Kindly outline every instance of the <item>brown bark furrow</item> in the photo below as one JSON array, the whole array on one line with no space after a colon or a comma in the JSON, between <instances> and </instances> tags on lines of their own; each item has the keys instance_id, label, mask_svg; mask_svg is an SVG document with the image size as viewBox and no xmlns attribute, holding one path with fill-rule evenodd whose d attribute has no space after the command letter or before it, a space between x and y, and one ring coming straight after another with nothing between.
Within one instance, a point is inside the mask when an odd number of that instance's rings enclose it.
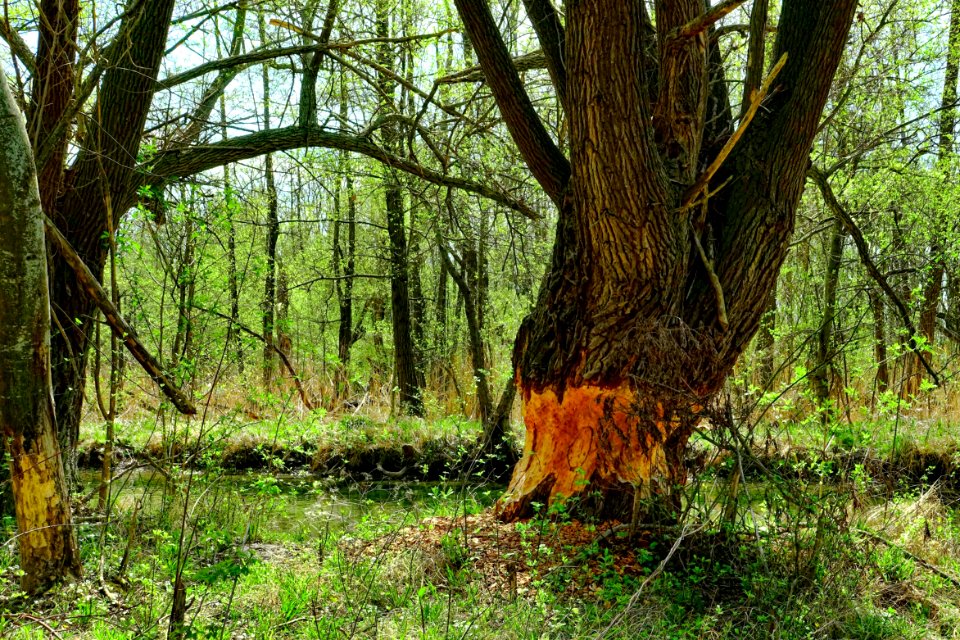
<instances>
[{"instance_id":1,"label":"brown bark furrow","mask_svg":"<svg viewBox=\"0 0 960 640\"><path fill-rule=\"evenodd\" d=\"M705 29L691 31L688 35L673 36L700 18L704 5L702 0L656 0L656 24L659 47L659 92L653 114L653 124L657 144L667 162L670 178L689 185L696 176L699 151L702 140L708 91L707 78L707 55L708 37Z\"/></svg>"},{"instance_id":2,"label":"brown bark furrow","mask_svg":"<svg viewBox=\"0 0 960 640\"><path fill-rule=\"evenodd\" d=\"M675 309L679 297L676 266L684 259L683 241L677 237L668 207L672 198L650 131L643 76L636 73L635 61L642 56L641 28L644 22L641 8L628 3L610 2L602 3L579 3L571 8L567 38L571 134L572 186L571 212L563 211L561 215L574 215L575 245L585 252L583 265L570 265L576 270L585 270L583 301L594 320L592 335L587 336L587 352L612 344L607 333L623 320L623 308L632 309L632 315L643 319L656 318ZM596 364L586 364L585 371L595 371Z\"/></svg>"}]
</instances>

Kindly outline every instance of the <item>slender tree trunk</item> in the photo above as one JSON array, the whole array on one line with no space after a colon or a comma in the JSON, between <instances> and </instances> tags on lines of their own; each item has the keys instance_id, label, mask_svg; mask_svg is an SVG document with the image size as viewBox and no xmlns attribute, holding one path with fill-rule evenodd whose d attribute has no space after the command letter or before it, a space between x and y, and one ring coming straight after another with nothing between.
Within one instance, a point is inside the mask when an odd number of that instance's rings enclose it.
<instances>
[{"instance_id":1,"label":"slender tree trunk","mask_svg":"<svg viewBox=\"0 0 960 640\"><path fill-rule=\"evenodd\" d=\"M960 78L960 0L952 1L945 74L945 82L942 96L939 129L939 165L947 180L951 179L950 161L954 151L954 132L956 124L956 106L958 94L958 78ZM932 350L936 341L937 315L941 302L945 272L945 259L941 231L937 230L933 234L934 240L929 247L929 256L932 264L924 285L923 298L918 329L931 353L927 357L928 361L932 361ZM951 215L943 219L952 219Z\"/></svg>"},{"instance_id":2,"label":"slender tree trunk","mask_svg":"<svg viewBox=\"0 0 960 640\"><path fill-rule=\"evenodd\" d=\"M448 285L449 273L445 261L441 259L438 265L437 288L436 317L435 315L436 326L434 338L438 359L442 359L446 357L447 353L447 330ZM439 250L443 250L442 246Z\"/></svg>"},{"instance_id":3,"label":"slender tree trunk","mask_svg":"<svg viewBox=\"0 0 960 640\"><path fill-rule=\"evenodd\" d=\"M349 369L353 344L357 338L353 325L353 294L355 282L356 262L356 196L349 153L342 152L340 156L340 168L342 176L338 181L335 193L335 207L337 214L337 219L334 224L334 254L335 288L337 295L339 311L338 344L338 363L335 375L335 394L338 399L347 397L350 392ZM343 120L347 119L348 103L347 86L345 73L340 76L340 115ZM341 235L344 225L341 220L344 209L342 199L346 199L346 247L344 251Z\"/></svg>"},{"instance_id":4,"label":"slender tree trunk","mask_svg":"<svg viewBox=\"0 0 960 640\"><path fill-rule=\"evenodd\" d=\"M22 588L29 593L37 592L63 577L81 575L81 564L73 529L69 498L57 436L50 372L50 325L47 265L41 200L31 148L21 116L0 68L0 229L0 295L5 297L0 306L0 410L0 429L9 458L22 571Z\"/></svg>"},{"instance_id":5,"label":"slender tree trunk","mask_svg":"<svg viewBox=\"0 0 960 640\"><path fill-rule=\"evenodd\" d=\"M183 230L184 237L175 286L177 290L177 323L174 341L171 354L171 364L174 369L178 368L184 360L189 360L192 347L193 326L192 325L193 301L195 293L196 273L195 256L196 240L193 217L193 199L192 194L185 215ZM182 385L184 381L190 377L181 371L178 376L178 384Z\"/></svg>"},{"instance_id":6,"label":"slender tree trunk","mask_svg":"<svg viewBox=\"0 0 960 640\"><path fill-rule=\"evenodd\" d=\"M277 246L279 237L278 198L274 172L273 158L272 154L266 154L264 173L267 202L266 270L262 306L262 334L265 338L263 353L263 384L266 389L271 388L275 367L275 355L274 351L275 337L276 281ZM268 131L271 127L271 108L269 66L265 63L262 68L263 106L264 129ZM259 17L260 37L262 41L266 41L265 19L262 12Z\"/></svg>"},{"instance_id":7,"label":"slender tree trunk","mask_svg":"<svg viewBox=\"0 0 960 640\"><path fill-rule=\"evenodd\" d=\"M418 206L414 202L411 206L409 232L409 243L408 256L413 256L413 260L408 259L409 276L410 286L412 335L416 348L417 357L418 379L423 380L422 355L425 343L426 308L421 277L420 242L420 235L417 228L418 218Z\"/></svg>"},{"instance_id":8,"label":"slender tree trunk","mask_svg":"<svg viewBox=\"0 0 960 640\"><path fill-rule=\"evenodd\" d=\"M867 289L874 321L873 329L874 333L874 356L877 367L875 379L877 393L884 393L890 385L888 361L885 314L885 309L882 294L872 287Z\"/></svg>"},{"instance_id":9,"label":"slender tree trunk","mask_svg":"<svg viewBox=\"0 0 960 640\"><path fill-rule=\"evenodd\" d=\"M452 263L448 252L441 245L441 255L447 266L447 270L459 289L464 301L464 311L468 329L468 334L474 381L476 386L478 413L482 423L487 424L494 414L494 409L488 381L488 373L486 359L486 348L482 335L479 310L477 306L476 295L468 282L469 275L465 267L461 272Z\"/></svg>"},{"instance_id":10,"label":"slender tree trunk","mask_svg":"<svg viewBox=\"0 0 960 640\"><path fill-rule=\"evenodd\" d=\"M842 222L836 217L831 235L824 282L823 317L817 336L816 360L811 380L818 403L818 408L824 423L831 422L834 412L830 405L830 393L833 376L835 349L834 342L835 318L837 302L837 290L841 266L843 244L845 235Z\"/></svg>"},{"instance_id":11,"label":"slender tree trunk","mask_svg":"<svg viewBox=\"0 0 960 640\"><path fill-rule=\"evenodd\" d=\"M769 295L765 312L761 321L757 343L757 351L759 356L758 377L758 385L763 389L769 390L773 388L775 365L776 343L775 339L777 316L777 285L775 284Z\"/></svg>"},{"instance_id":12,"label":"slender tree trunk","mask_svg":"<svg viewBox=\"0 0 960 640\"><path fill-rule=\"evenodd\" d=\"M288 358L292 355L292 339L289 315L290 307L290 294L286 269L282 262L278 262L278 272L276 302L276 340L279 351Z\"/></svg>"},{"instance_id":13,"label":"slender tree trunk","mask_svg":"<svg viewBox=\"0 0 960 640\"><path fill-rule=\"evenodd\" d=\"M237 270L235 213L238 206L234 197L232 171L231 166L227 164L224 168L224 202L228 241L227 250L228 272L228 288L230 303L230 322L227 333L227 345L235 345L236 360L239 374L243 374L244 366L241 332L238 328L240 323L239 279ZM221 94L220 102L221 130L221 137L227 139L226 110L226 100L225 95Z\"/></svg>"},{"instance_id":14,"label":"slender tree trunk","mask_svg":"<svg viewBox=\"0 0 960 640\"><path fill-rule=\"evenodd\" d=\"M418 416L423 415L422 386L419 373L417 349L412 334L413 330L410 305L408 252L403 197L399 182L389 167L384 167L384 186L385 204L389 242L392 320L394 339L394 361L395 383L399 396L398 405L400 412ZM384 97L381 102L382 109L389 112L397 110L394 103L395 84L389 77L381 73L379 79L381 92ZM389 37L389 8L385 0L377 0L377 36L383 38ZM400 142L396 126L387 123L382 130L384 147L392 151L397 149ZM389 70L394 66L394 57L388 44L382 44L379 49L378 62Z\"/></svg>"}]
</instances>

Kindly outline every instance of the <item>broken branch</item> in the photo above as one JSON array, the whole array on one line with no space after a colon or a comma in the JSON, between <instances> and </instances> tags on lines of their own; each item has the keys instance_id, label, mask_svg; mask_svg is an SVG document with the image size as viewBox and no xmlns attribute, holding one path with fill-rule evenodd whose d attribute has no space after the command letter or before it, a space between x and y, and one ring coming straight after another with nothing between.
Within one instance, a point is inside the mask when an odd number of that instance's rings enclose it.
<instances>
[{"instance_id":1,"label":"broken branch","mask_svg":"<svg viewBox=\"0 0 960 640\"><path fill-rule=\"evenodd\" d=\"M717 307L718 321L723 331L728 329L729 323L725 303L724 293L719 278L714 270L712 261L708 257L696 232L691 225L691 231L697 251L706 270L714 292Z\"/></svg>"},{"instance_id":2,"label":"broken branch","mask_svg":"<svg viewBox=\"0 0 960 640\"><path fill-rule=\"evenodd\" d=\"M747 0L726 0L708 10L680 27L669 36L671 40L670 44L674 45L677 41L693 37L705 31L711 26L740 6Z\"/></svg>"},{"instance_id":3,"label":"broken branch","mask_svg":"<svg viewBox=\"0 0 960 640\"><path fill-rule=\"evenodd\" d=\"M159 363L139 340L134 329L122 317L96 278L70 244L49 218L45 216L44 225L46 237L59 249L63 258L76 274L79 283L103 314L111 329L125 345L131 354L178 410L185 415L193 415L198 412L188 397L172 383L162 369Z\"/></svg>"},{"instance_id":4,"label":"broken branch","mask_svg":"<svg viewBox=\"0 0 960 640\"><path fill-rule=\"evenodd\" d=\"M716 157L686 193L681 204L681 210L688 209L702 191L708 187L710 181L720 168L744 134L770 89L772 83L784 66L789 55L785 52L773 68L758 90L752 94L750 106L744 114L737 129L724 145Z\"/></svg>"}]
</instances>

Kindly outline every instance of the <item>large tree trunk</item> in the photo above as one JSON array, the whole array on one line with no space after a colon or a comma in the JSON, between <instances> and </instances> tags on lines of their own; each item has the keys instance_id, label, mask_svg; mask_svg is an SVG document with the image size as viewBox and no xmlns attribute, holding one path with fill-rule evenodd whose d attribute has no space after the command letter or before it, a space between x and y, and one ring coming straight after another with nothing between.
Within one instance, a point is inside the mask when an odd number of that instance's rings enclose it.
<instances>
[{"instance_id":1,"label":"large tree trunk","mask_svg":"<svg viewBox=\"0 0 960 640\"><path fill-rule=\"evenodd\" d=\"M144 125L155 87L155 80L164 49L175 0L153 0L141 3L125 14L119 28L124 34L124 46L117 47L116 58L104 74L96 104L90 111L95 117L87 120L75 162L66 173L52 209L47 212L83 261L94 274L102 274L110 245L103 240L110 228L116 229L121 216L136 200L136 184L132 179ZM56 252L52 252L50 292L56 318L51 339L51 362L59 441L69 482L74 476L73 452L77 442L86 375L86 365L95 306L79 283L72 267ZM58 9L51 6L40 23L59 14ZM112 215L112 228L106 217Z\"/></svg>"},{"instance_id":2,"label":"large tree trunk","mask_svg":"<svg viewBox=\"0 0 960 640\"><path fill-rule=\"evenodd\" d=\"M4 298L0 306L0 429L9 458L21 561L23 590L35 592L64 577L81 575L81 564L72 525L69 499L57 437L50 373L50 323L46 252L41 201L36 172L26 131L19 112L0 68L0 229L0 293Z\"/></svg>"},{"instance_id":3,"label":"large tree trunk","mask_svg":"<svg viewBox=\"0 0 960 640\"><path fill-rule=\"evenodd\" d=\"M552 264L533 314L524 322L514 352L526 426L524 453L498 509L508 520L529 514L532 504L577 498L590 510L621 515L638 495L667 494L686 479L685 447L705 403L710 401L757 330L789 243L796 206L803 188L807 158L857 1L784 0L775 51L777 61L788 54L773 91L723 163L716 163L706 113L712 96L708 79L719 76L710 47L704 0L656 1L658 77L653 105L645 73L652 70L644 56L649 32L643 3L602 0L567 2L561 64L552 64L554 84L565 86L571 153L569 163L546 132L515 70L485 1L456 0L457 7L509 130L533 174L560 209ZM530 1L548 12L550 3Z\"/></svg>"}]
</instances>

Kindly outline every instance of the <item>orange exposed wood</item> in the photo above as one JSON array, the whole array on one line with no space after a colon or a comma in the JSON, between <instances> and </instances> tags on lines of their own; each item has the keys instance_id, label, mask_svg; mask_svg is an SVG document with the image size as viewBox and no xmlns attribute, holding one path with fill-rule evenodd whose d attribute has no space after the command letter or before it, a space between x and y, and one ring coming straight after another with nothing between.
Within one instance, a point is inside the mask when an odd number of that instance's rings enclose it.
<instances>
[{"instance_id":1,"label":"orange exposed wood","mask_svg":"<svg viewBox=\"0 0 960 640\"><path fill-rule=\"evenodd\" d=\"M663 404L655 404L653 410L642 410L632 387L627 383L614 387L587 385L565 387L561 398L551 386L541 390L523 389L523 406L526 435L523 458L515 469L509 488L498 504L499 515L507 520L523 517L532 501L554 503L596 488L604 489L614 486L632 486L644 492L650 490L658 480L678 481L678 470L669 462L677 458L668 455L668 447L685 447L686 437L670 438L681 430L679 419L666 420Z\"/></svg>"},{"instance_id":2,"label":"orange exposed wood","mask_svg":"<svg viewBox=\"0 0 960 640\"><path fill-rule=\"evenodd\" d=\"M17 541L20 548L21 563L24 574L21 587L28 593L43 590L51 581L70 576L79 576L79 557L71 523L70 505L62 498L67 495L57 444L51 431L47 430L39 438L37 450L27 450L20 435L7 436L11 465L11 475L18 531Z\"/></svg>"}]
</instances>

